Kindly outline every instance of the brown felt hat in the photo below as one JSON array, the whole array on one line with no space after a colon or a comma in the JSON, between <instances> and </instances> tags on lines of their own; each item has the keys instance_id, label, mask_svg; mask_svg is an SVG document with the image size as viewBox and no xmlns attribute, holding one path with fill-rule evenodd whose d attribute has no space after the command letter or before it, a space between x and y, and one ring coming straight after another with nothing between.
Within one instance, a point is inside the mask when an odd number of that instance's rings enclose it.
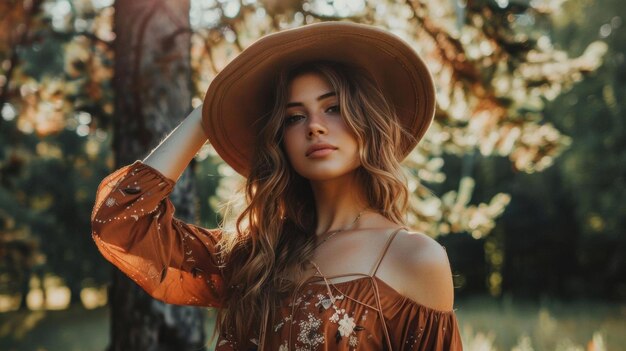
<instances>
[{"instance_id":1,"label":"brown felt hat","mask_svg":"<svg viewBox=\"0 0 626 351\"><path fill-rule=\"evenodd\" d=\"M433 118L435 109L435 94L433 80L424 62L406 42L387 31L373 26L346 22L324 22L282 31L264 36L245 49L224 68L212 81L205 96L203 110L203 126L210 142L222 159L243 176L248 176L258 130L258 120L269 114L273 107L272 98L278 75L285 68L312 61L334 61L354 65L369 72L398 115L401 124L414 138L406 138L400 147L400 154L404 157L412 150L425 133Z\"/></svg>"}]
</instances>

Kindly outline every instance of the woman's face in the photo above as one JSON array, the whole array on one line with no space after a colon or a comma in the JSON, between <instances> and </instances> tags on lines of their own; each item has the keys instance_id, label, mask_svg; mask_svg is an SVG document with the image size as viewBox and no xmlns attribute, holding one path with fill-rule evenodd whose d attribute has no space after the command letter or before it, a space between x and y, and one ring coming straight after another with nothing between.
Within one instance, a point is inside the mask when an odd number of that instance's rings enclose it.
<instances>
[{"instance_id":1,"label":"woman's face","mask_svg":"<svg viewBox=\"0 0 626 351\"><path fill-rule=\"evenodd\" d=\"M286 114L283 120L284 130L284 145L288 158L296 172L305 178L315 181L329 180L353 172L360 164L357 139L348 128L341 115L339 108L339 99L333 88L322 75L315 73L307 73L296 77L289 84Z\"/></svg>"}]
</instances>

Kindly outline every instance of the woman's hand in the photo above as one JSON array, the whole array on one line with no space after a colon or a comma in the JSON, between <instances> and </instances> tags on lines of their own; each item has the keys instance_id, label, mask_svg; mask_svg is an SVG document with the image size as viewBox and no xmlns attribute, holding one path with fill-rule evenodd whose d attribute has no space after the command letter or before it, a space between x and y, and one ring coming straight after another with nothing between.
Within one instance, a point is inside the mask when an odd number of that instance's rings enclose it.
<instances>
[{"instance_id":1,"label":"woman's hand","mask_svg":"<svg viewBox=\"0 0 626 351\"><path fill-rule=\"evenodd\" d=\"M202 124L202 104L197 107L166 137L143 161L146 164L157 170L170 179L177 181L191 160L207 140Z\"/></svg>"}]
</instances>

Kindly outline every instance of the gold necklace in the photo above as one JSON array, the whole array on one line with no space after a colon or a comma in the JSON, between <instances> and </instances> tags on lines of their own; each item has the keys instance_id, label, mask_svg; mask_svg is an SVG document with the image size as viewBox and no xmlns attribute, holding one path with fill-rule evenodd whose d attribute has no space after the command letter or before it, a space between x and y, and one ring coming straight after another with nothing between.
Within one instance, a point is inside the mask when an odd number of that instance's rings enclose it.
<instances>
[{"instance_id":1,"label":"gold necklace","mask_svg":"<svg viewBox=\"0 0 626 351\"><path fill-rule=\"evenodd\" d=\"M346 230L353 229L357 222L361 217L365 210L361 210L358 214L352 223L348 226L334 231L320 242L317 244L315 248L319 247L320 246L329 239L335 235Z\"/></svg>"}]
</instances>

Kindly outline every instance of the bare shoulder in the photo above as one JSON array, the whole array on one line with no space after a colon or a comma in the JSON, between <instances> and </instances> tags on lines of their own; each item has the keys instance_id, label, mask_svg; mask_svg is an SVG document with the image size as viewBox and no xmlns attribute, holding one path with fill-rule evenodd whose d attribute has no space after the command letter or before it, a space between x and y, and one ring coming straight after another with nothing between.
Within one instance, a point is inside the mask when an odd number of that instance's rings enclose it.
<instances>
[{"instance_id":1,"label":"bare shoulder","mask_svg":"<svg viewBox=\"0 0 626 351\"><path fill-rule=\"evenodd\" d=\"M429 236L421 233L402 231L396 235L389 249L392 259L392 263L401 281L401 293L405 296L418 303L436 310L447 311L452 310L454 299L452 276L447 254L443 246Z\"/></svg>"}]
</instances>

